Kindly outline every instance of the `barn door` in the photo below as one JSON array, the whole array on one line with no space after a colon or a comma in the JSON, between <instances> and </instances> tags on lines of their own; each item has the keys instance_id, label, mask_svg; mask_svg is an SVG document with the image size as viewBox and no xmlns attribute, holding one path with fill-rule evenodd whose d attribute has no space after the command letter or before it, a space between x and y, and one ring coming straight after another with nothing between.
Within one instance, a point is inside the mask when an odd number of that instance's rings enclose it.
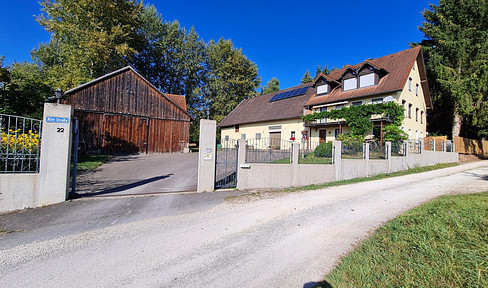
<instances>
[{"instance_id":1,"label":"barn door","mask_svg":"<svg viewBox=\"0 0 488 288\"><path fill-rule=\"evenodd\" d=\"M102 149L103 153L147 153L148 139L148 132L149 122L147 117L137 117L125 115L116 115L104 114L103 121L103 144Z\"/></svg>"}]
</instances>

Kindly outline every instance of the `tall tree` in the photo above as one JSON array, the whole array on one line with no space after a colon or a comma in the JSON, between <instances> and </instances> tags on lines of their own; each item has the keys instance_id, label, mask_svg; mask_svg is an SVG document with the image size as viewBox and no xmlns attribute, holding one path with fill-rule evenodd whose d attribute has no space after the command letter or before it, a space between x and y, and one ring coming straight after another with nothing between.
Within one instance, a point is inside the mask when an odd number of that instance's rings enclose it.
<instances>
[{"instance_id":1,"label":"tall tree","mask_svg":"<svg viewBox=\"0 0 488 288\"><path fill-rule=\"evenodd\" d=\"M313 80L308 69L307 70L303 77L301 81L301 84L304 84L308 83L313 82Z\"/></svg>"},{"instance_id":2,"label":"tall tree","mask_svg":"<svg viewBox=\"0 0 488 288\"><path fill-rule=\"evenodd\" d=\"M43 83L44 75L37 65L25 62L21 63L15 63L7 67L3 67L3 57L0 60L0 113L42 119L42 111L43 103L46 98L53 95L53 90L48 86Z\"/></svg>"},{"instance_id":3,"label":"tall tree","mask_svg":"<svg viewBox=\"0 0 488 288\"><path fill-rule=\"evenodd\" d=\"M256 64L243 55L241 49L235 48L231 40L225 40L222 38L216 42L212 40L207 44L207 71L206 84L202 89L202 93L210 111L212 119L220 121L227 115L243 100L255 96L255 90L259 87L260 81Z\"/></svg>"},{"instance_id":4,"label":"tall tree","mask_svg":"<svg viewBox=\"0 0 488 288\"><path fill-rule=\"evenodd\" d=\"M165 22L154 6L145 6L141 15L141 27L138 33L140 41L138 49L139 53L133 57L132 63L137 70L147 79L162 91L168 93L186 95L186 100L191 113L195 115L202 105L202 99L199 94L205 82L206 64L206 45L193 28L187 32L177 21L171 22Z\"/></svg>"},{"instance_id":5,"label":"tall tree","mask_svg":"<svg viewBox=\"0 0 488 288\"><path fill-rule=\"evenodd\" d=\"M488 4L486 0L461 1L451 0L441 0L439 5L430 4L430 10L424 10L422 14L426 20L419 29L424 33L425 39L420 43L424 49L429 76L429 82L432 92L435 109L430 120L430 128L439 129L439 133L465 136L475 138L488 136L488 13ZM446 127L439 125L439 121L452 123L450 131L445 131ZM449 118L445 118L445 111L452 113Z\"/></svg>"},{"instance_id":6,"label":"tall tree","mask_svg":"<svg viewBox=\"0 0 488 288\"><path fill-rule=\"evenodd\" d=\"M128 59L136 53L135 46L138 41L136 32L139 26L139 16L143 6L135 0L41 0L43 14L37 17L37 21L52 35L49 44L42 44L36 49L31 52L37 63L43 67L47 73L50 84L63 89L68 89L88 80L101 76L116 69L128 64Z\"/></svg>"},{"instance_id":7,"label":"tall tree","mask_svg":"<svg viewBox=\"0 0 488 288\"><path fill-rule=\"evenodd\" d=\"M266 86L263 87L262 93L263 95L279 91L280 89L280 83L278 79L277 78L273 78L267 82Z\"/></svg>"},{"instance_id":8,"label":"tall tree","mask_svg":"<svg viewBox=\"0 0 488 288\"><path fill-rule=\"evenodd\" d=\"M313 78L317 78L322 72L322 69L320 65L317 65L317 70L316 68L315 77Z\"/></svg>"}]
</instances>

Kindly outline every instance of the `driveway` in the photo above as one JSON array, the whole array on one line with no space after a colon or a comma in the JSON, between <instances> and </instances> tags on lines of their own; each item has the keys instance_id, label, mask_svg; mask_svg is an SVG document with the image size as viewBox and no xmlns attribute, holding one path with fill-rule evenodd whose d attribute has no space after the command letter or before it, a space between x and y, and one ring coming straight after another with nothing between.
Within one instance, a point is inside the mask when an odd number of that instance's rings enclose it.
<instances>
[{"instance_id":1,"label":"driveway","mask_svg":"<svg viewBox=\"0 0 488 288\"><path fill-rule=\"evenodd\" d=\"M198 153L174 153L172 154L159 154L116 156L95 170L90 172L84 173L77 177L76 193L82 196L109 196L132 195L155 193L180 192L187 191L196 191L197 185Z\"/></svg>"},{"instance_id":2,"label":"driveway","mask_svg":"<svg viewBox=\"0 0 488 288\"><path fill-rule=\"evenodd\" d=\"M172 194L132 197L79 199L74 201L21 213L0 216L0 223L17 223L24 226L17 233L15 224L1 229L14 231L0 236L0 287L273 287L311 287L333 268L336 263L359 242L384 223L401 213L438 196L448 194L481 192L488 190L488 162L476 162L454 167L412 175L296 193L267 193L237 197L223 201L214 199L211 205L192 204L182 213L165 214L157 209L165 210L164 203L173 209L177 207L169 204L180 196L198 196L200 202L208 201L206 197L224 194L214 193L176 195ZM61 211L69 211L68 206L76 207L66 221L71 223L64 223ZM31 213L33 222L15 220ZM31 231L37 231L40 235L42 230L49 231L36 239ZM113 207L98 209L102 202L109 207L114 200ZM91 228L77 229L92 222ZM104 224L96 227L100 218ZM53 222L59 222L57 230Z\"/></svg>"}]
</instances>

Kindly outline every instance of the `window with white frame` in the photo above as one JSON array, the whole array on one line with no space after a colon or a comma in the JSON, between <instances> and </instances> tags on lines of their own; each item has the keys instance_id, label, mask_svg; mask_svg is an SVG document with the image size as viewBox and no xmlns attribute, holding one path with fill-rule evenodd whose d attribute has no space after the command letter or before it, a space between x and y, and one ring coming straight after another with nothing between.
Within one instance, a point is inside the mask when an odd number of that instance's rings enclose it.
<instances>
[{"instance_id":1,"label":"window with white frame","mask_svg":"<svg viewBox=\"0 0 488 288\"><path fill-rule=\"evenodd\" d=\"M359 81L359 87L361 88L375 85L375 74L373 73L369 73L371 74L362 75L360 76Z\"/></svg>"},{"instance_id":2,"label":"window with white frame","mask_svg":"<svg viewBox=\"0 0 488 288\"><path fill-rule=\"evenodd\" d=\"M296 133L294 132L296 131L291 131L290 136L290 140L293 140L291 141L295 140Z\"/></svg>"},{"instance_id":3,"label":"window with white frame","mask_svg":"<svg viewBox=\"0 0 488 288\"><path fill-rule=\"evenodd\" d=\"M244 140L246 140L246 134L244 133L241 134L241 139Z\"/></svg>"},{"instance_id":4,"label":"window with white frame","mask_svg":"<svg viewBox=\"0 0 488 288\"><path fill-rule=\"evenodd\" d=\"M361 100L359 101L355 101L350 104L353 106L358 106L362 105L362 101Z\"/></svg>"},{"instance_id":5,"label":"window with white frame","mask_svg":"<svg viewBox=\"0 0 488 288\"><path fill-rule=\"evenodd\" d=\"M340 104L335 106L335 110L339 110L343 108L344 108L345 105L344 104Z\"/></svg>"},{"instance_id":6,"label":"window with white frame","mask_svg":"<svg viewBox=\"0 0 488 288\"><path fill-rule=\"evenodd\" d=\"M226 135L225 137L225 141L229 141L229 135Z\"/></svg>"},{"instance_id":7,"label":"window with white frame","mask_svg":"<svg viewBox=\"0 0 488 288\"><path fill-rule=\"evenodd\" d=\"M423 123L424 111L421 111L420 117L420 121L422 125Z\"/></svg>"},{"instance_id":8,"label":"window with white frame","mask_svg":"<svg viewBox=\"0 0 488 288\"><path fill-rule=\"evenodd\" d=\"M416 122L418 122L418 116L419 108L416 108L415 117Z\"/></svg>"},{"instance_id":9,"label":"window with white frame","mask_svg":"<svg viewBox=\"0 0 488 288\"><path fill-rule=\"evenodd\" d=\"M261 133L256 133L255 136L256 140L261 140Z\"/></svg>"},{"instance_id":10,"label":"window with white frame","mask_svg":"<svg viewBox=\"0 0 488 288\"><path fill-rule=\"evenodd\" d=\"M348 79L344 79L343 82L343 90L345 91L357 89L357 79L355 78L352 78Z\"/></svg>"},{"instance_id":11,"label":"window with white frame","mask_svg":"<svg viewBox=\"0 0 488 288\"><path fill-rule=\"evenodd\" d=\"M376 99L372 99L371 102L372 104L376 104L381 103L383 102L383 98L374 98Z\"/></svg>"},{"instance_id":12,"label":"window with white frame","mask_svg":"<svg viewBox=\"0 0 488 288\"><path fill-rule=\"evenodd\" d=\"M411 118L412 115L411 114L412 110L411 112L412 108L412 104L409 104L408 107L408 119L409 117L411 120L412 116Z\"/></svg>"},{"instance_id":13,"label":"window with white frame","mask_svg":"<svg viewBox=\"0 0 488 288\"><path fill-rule=\"evenodd\" d=\"M325 85L321 85L317 86L317 95L320 95L329 93L329 85L327 84L323 84Z\"/></svg>"},{"instance_id":14,"label":"window with white frame","mask_svg":"<svg viewBox=\"0 0 488 288\"><path fill-rule=\"evenodd\" d=\"M417 97L419 94L419 84L416 84L416 93L415 91Z\"/></svg>"},{"instance_id":15,"label":"window with white frame","mask_svg":"<svg viewBox=\"0 0 488 288\"><path fill-rule=\"evenodd\" d=\"M412 79L411 76L408 80L408 88L410 92L412 89Z\"/></svg>"}]
</instances>

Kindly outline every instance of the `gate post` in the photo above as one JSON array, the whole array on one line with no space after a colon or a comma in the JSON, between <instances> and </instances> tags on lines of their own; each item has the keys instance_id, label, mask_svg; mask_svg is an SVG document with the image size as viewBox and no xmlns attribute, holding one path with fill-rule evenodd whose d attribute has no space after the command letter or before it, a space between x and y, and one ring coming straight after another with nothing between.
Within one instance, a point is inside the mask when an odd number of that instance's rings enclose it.
<instances>
[{"instance_id":1,"label":"gate post","mask_svg":"<svg viewBox=\"0 0 488 288\"><path fill-rule=\"evenodd\" d=\"M214 190L215 181L216 141L216 120L211 120L201 119L200 122L199 149L198 172L198 178L197 191L198 193L207 192L213 192Z\"/></svg>"},{"instance_id":2,"label":"gate post","mask_svg":"<svg viewBox=\"0 0 488 288\"><path fill-rule=\"evenodd\" d=\"M45 103L44 108L40 164L38 194L36 198L36 207L62 202L68 199L70 168L72 124L73 106L54 103Z\"/></svg>"}]
</instances>

